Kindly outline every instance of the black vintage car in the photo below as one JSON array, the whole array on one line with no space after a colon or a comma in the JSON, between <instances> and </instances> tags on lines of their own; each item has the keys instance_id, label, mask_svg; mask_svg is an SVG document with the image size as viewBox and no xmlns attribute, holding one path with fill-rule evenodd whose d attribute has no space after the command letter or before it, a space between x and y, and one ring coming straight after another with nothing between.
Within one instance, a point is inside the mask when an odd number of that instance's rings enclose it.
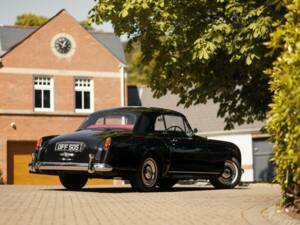
<instances>
[{"instance_id":1,"label":"black vintage car","mask_svg":"<svg viewBox=\"0 0 300 225\"><path fill-rule=\"evenodd\" d=\"M217 188L233 188L239 183L241 175L241 153L237 146L228 142L212 140L195 135L184 115L175 111L158 108L132 107L124 107L105 110L91 113L74 133L57 136L47 136L40 139L34 152L32 161L29 165L31 173L58 175L63 186L72 190L81 189L86 183L89 178L110 178L119 177L129 180L133 188L139 191L152 191L158 186L165 189L170 188L180 179L208 179Z\"/></svg>"}]
</instances>

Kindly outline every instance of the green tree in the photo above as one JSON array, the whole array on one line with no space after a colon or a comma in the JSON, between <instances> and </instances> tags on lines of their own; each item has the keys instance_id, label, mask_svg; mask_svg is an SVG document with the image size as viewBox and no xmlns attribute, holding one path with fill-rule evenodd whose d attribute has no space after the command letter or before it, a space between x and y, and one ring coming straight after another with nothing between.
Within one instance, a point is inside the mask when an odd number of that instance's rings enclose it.
<instances>
[{"instance_id":1,"label":"green tree","mask_svg":"<svg viewBox=\"0 0 300 225\"><path fill-rule=\"evenodd\" d=\"M15 25L23 26L27 26L38 27L44 24L49 20L47 17L35 15L30 13L28 14L24 14L17 16L17 18L15 22ZM78 22L87 30L94 30L91 24L88 19Z\"/></svg>"},{"instance_id":2,"label":"green tree","mask_svg":"<svg viewBox=\"0 0 300 225\"><path fill-rule=\"evenodd\" d=\"M285 22L281 24L275 23L276 31L272 33L271 40L267 45L273 50L279 50L281 53L274 63L272 69L267 71L271 78L271 89L274 94L268 121L268 130L272 135L275 144L274 147L275 155L274 159L277 166L276 179L282 186L283 194L283 204L294 202L300 209L300 2L297 0L285 1L288 11L285 17Z\"/></svg>"},{"instance_id":3,"label":"green tree","mask_svg":"<svg viewBox=\"0 0 300 225\"><path fill-rule=\"evenodd\" d=\"M82 26L87 30L92 30L90 31L94 30L91 24L88 19L84 20L83 20L79 22L81 25Z\"/></svg>"},{"instance_id":4,"label":"green tree","mask_svg":"<svg viewBox=\"0 0 300 225\"><path fill-rule=\"evenodd\" d=\"M264 75L263 71L271 66L273 61L278 55L277 51L272 52L263 44L270 39L270 33L274 31L272 22L282 18L285 12L282 1L274 0L265 0L259 1L249 0L245 1L239 0L203 0L199 1L181 0L137 0L97 0L97 3L90 13L92 21L99 24L105 21L111 21L117 34L127 34L129 39L128 44L129 50L137 41L140 45L139 65L147 65L147 82L153 91L156 98L165 95L168 91L179 96L180 100L179 104L183 104L187 107L192 104L205 103L209 98L220 105L218 116L223 117L227 123L226 128L232 128L235 123L240 124L265 119L272 93L269 89L269 77ZM153 67L148 64L152 63Z\"/></svg>"},{"instance_id":5,"label":"green tree","mask_svg":"<svg viewBox=\"0 0 300 225\"><path fill-rule=\"evenodd\" d=\"M38 27L44 24L48 21L48 18L44 17L45 16L40 16L29 13L30 14L24 14L17 16L17 18L15 22L15 25L26 26Z\"/></svg>"},{"instance_id":6,"label":"green tree","mask_svg":"<svg viewBox=\"0 0 300 225\"><path fill-rule=\"evenodd\" d=\"M137 43L135 43L130 51L125 51L126 60L128 63L127 74L128 72L128 85L146 85L149 81L147 80L148 76L147 75L153 66L153 62L147 65L143 65L141 58L142 57L142 53L140 49L140 45ZM127 43L126 41L123 45L124 49L126 49Z\"/></svg>"}]
</instances>

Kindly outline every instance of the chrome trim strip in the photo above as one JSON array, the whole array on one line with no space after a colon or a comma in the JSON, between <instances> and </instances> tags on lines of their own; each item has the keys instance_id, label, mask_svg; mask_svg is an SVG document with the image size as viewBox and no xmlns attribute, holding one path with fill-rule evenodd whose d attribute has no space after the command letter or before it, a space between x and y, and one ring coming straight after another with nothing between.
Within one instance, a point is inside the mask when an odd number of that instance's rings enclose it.
<instances>
[{"instance_id":1,"label":"chrome trim strip","mask_svg":"<svg viewBox=\"0 0 300 225\"><path fill-rule=\"evenodd\" d=\"M77 171L81 171L88 172L89 164L87 163L79 163L59 162L38 162L36 165L36 169L39 170L58 170ZM110 166L104 163L96 163L93 165L95 173L96 172L108 172L112 171L113 168Z\"/></svg>"},{"instance_id":2,"label":"chrome trim strip","mask_svg":"<svg viewBox=\"0 0 300 225\"><path fill-rule=\"evenodd\" d=\"M220 174L222 173L214 172L202 172L188 171L168 171L168 173L175 173L190 174Z\"/></svg>"},{"instance_id":3,"label":"chrome trim strip","mask_svg":"<svg viewBox=\"0 0 300 225\"><path fill-rule=\"evenodd\" d=\"M99 164L94 164L94 167L95 171L101 171L105 172L112 171L112 167L111 167L106 164L102 164L98 163Z\"/></svg>"}]
</instances>

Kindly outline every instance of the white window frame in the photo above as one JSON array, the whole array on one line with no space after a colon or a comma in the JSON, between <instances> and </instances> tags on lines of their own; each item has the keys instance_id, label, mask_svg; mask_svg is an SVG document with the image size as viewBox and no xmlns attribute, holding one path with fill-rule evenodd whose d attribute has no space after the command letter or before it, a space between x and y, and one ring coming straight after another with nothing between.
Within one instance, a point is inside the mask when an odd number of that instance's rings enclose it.
<instances>
[{"instance_id":1,"label":"white window frame","mask_svg":"<svg viewBox=\"0 0 300 225\"><path fill-rule=\"evenodd\" d=\"M33 108L35 112L53 112L54 110L54 81L52 76L46 75L34 75L33 78ZM41 98L42 103L42 107L36 107L35 98L35 90L42 90L40 91L49 90L50 92L50 108L47 108L43 107L43 94L42 94ZM42 78L50 79L50 85L46 84L47 85L41 84L35 84L36 79L37 79L39 78L44 79Z\"/></svg>"},{"instance_id":2,"label":"white window frame","mask_svg":"<svg viewBox=\"0 0 300 225\"><path fill-rule=\"evenodd\" d=\"M94 111L94 81L92 78L80 77L75 77L74 80L74 108L76 113L89 113ZM82 109L77 109L76 106L76 91L79 91L83 93L85 91L89 91L90 93L90 109L84 109L84 97L82 93ZM90 86L76 86L76 80L86 80L90 81Z\"/></svg>"}]
</instances>

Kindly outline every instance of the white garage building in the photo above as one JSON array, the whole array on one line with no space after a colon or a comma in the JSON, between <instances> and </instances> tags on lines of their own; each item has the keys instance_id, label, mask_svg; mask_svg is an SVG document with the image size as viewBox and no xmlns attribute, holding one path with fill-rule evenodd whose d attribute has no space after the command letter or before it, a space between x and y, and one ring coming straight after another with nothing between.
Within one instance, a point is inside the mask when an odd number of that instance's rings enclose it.
<instances>
[{"instance_id":1,"label":"white garage building","mask_svg":"<svg viewBox=\"0 0 300 225\"><path fill-rule=\"evenodd\" d=\"M260 131L264 124L263 122L256 122L252 124L245 124L240 126L236 126L235 129L228 131L224 131L225 123L223 119L217 117L218 105L211 102L186 108L177 105L179 98L175 95L168 94L158 99L153 98L151 90L145 87L140 87L128 86L128 106L138 106L159 107L171 109L181 112L186 116L192 127L198 129L198 135L205 136L208 138L229 141L235 143L240 148L242 156L242 166L245 172L242 177L242 181L247 182L270 182L274 174L274 169L270 161L273 154L272 144L268 142L269 135L260 133Z\"/></svg>"}]
</instances>

